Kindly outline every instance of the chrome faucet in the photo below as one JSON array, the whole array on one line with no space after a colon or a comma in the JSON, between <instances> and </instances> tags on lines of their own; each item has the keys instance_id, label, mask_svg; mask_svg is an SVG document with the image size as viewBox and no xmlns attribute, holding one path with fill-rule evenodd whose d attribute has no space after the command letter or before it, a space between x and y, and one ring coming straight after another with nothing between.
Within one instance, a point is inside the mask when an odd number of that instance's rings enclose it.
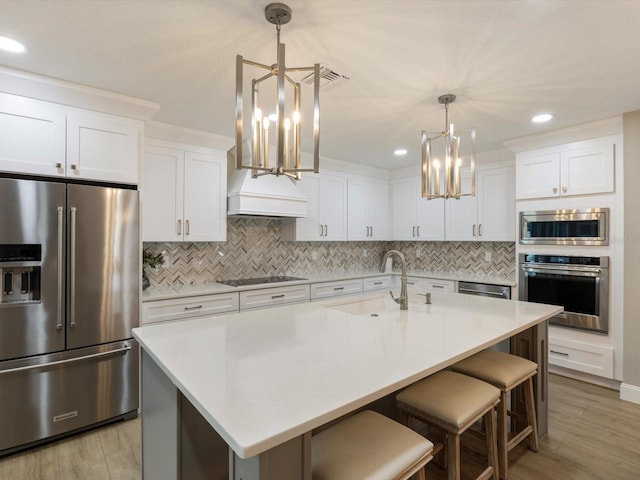
<instances>
[{"instance_id":1,"label":"chrome faucet","mask_svg":"<svg viewBox=\"0 0 640 480\"><path fill-rule=\"evenodd\" d=\"M401 275L401 288L400 297L396 298L393 295L392 291L389 292L393 300L398 304L400 304L400 310L408 310L407 278L407 264L405 256L397 250L389 250L384 255L380 269L381 272L384 271L385 265L388 258L393 255L397 257L400 260L402 268Z\"/></svg>"}]
</instances>

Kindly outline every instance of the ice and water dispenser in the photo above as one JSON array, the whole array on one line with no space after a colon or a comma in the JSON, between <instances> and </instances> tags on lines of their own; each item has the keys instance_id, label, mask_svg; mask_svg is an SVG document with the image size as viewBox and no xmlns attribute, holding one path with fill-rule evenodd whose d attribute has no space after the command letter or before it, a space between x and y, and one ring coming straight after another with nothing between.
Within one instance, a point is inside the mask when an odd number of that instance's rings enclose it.
<instances>
[{"instance_id":1,"label":"ice and water dispenser","mask_svg":"<svg viewBox=\"0 0 640 480\"><path fill-rule=\"evenodd\" d=\"M41 273L41 263L42 249L40 244L21 244L19 245L0 245L0 275L2 291L0 304L24 303L40 301L41 287L40 283Z\"/></svg>"}]
</instances>

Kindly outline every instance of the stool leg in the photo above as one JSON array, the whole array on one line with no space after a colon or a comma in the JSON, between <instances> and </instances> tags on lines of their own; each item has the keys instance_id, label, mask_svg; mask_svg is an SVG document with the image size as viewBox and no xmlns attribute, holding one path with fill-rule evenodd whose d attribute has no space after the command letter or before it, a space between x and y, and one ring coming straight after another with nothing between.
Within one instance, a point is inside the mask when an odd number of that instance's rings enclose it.
<instances>
[{"instance_id":1,"label":"stool leg","mask_svg":"<svg viewBox=\"0 0 640 480\"><path fill-rule=\"evenodd\" d=\"M507 425L508 419L507 392L501 391L500 401L497 407L497 420L498 440L497 438L498 450L499 466L500 478L504 480L508 479L508 430Z\"/></svg>"},{"instance_id":2,"label":"stool leg","mask_svg":"<svg viewBox=\"0 0 640 480\"><path fill-rule=\"evenodd\" d=\"M448 459L447 464L447 476L448 480L460 480L460 435L452 432L448 432L446 442L446 451Z\"/></svg>"},{"instance_id":3,"label":"stool leg","mask_svg":"<svg viewBox=\"0 0 640 480\"><path fill-rule=\"evenodd\" d=\"M490 409L484 416L484 421L487 449L487 457L489 466L493 468L493 478L496 480L499 478L498 453L496 446L497 441L496 436L496 420L494 410Z\"/></svg>"},{"instance_id":4,"label":"stool leg","mask_svg":"<svg viewBox=\"0 0 640 480\"><path fill-rule=\"evenodd\" d=\"M535 401L533 387L533 377L531 377L526 381L525 391L525 401L528 424L532 426L532 431L529 439L530 449L535 452L538 452L539 448L539 444L537 422L535 408Z\"/></svg>"}]
</instances>

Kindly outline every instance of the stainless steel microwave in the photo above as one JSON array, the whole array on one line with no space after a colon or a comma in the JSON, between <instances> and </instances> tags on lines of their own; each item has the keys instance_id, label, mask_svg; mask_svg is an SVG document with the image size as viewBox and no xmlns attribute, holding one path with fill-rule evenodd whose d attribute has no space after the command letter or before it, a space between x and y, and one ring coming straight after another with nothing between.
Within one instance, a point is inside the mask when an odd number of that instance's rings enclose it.
<instances>
[{"instance_id":1,"label":"stainless steel microwave","mask_svg":"<svg viewBox=\"0 0 640 480\"><path fill-rule=\"evenodd\" d=\"M519 238L520 244L529 245L565 245L588 246L601 246L609 244L608 226L609 222L609 208L593 208L591 209L558 210L525 212L520 212L520 234Z\"/></svg>"}]
</instances>

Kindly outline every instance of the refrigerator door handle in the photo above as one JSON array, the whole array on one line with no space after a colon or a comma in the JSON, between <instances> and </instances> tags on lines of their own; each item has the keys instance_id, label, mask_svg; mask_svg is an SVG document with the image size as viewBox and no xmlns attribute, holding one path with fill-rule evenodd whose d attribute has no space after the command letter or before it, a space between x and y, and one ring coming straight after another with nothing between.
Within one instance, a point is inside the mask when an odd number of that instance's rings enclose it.
<instances>
[{"instance_id":1,"label":"refrigerator door handle","mask_svg":"<svg viewBox=\"0 0 640 480\"><path fill-rule=\"evenodd\" d=\"M58 304L56 329L59 330L63 327L64 303L64 292L63 279L64 267L63 263L64 253L64 208L58 205L57 210L57 300Z\"/></svg>"},{"instance_id":2,"label":"refrigerator door handle","mask_svg":"<svg viewBox=\"0 0 640 480\"><path fill-rule=\"evenodd\" d=\"M75 315L75 278L76 256L76 207L70 207L70 243L69 254L70 258L69 267L69 288L70 292L69 299L69 327L73 328L76 326Z\"/></svg>"},{"instance_id":3,"label":"refrigerator door handle","mask_svg":"<svg viewBox=\"0 0 640 480\"><path fill-rule=\"evenodd\" d=\"M49 367L64 364L81 361L89 359L111 356L120 353L125 353L133 348L129 345L116 349L103 352L100 352L83 356L50 362L19 367L4 370L0 370L0 375L3 374L13 373L32 370L45 367Z\"/></svg>"}]
</instances>

